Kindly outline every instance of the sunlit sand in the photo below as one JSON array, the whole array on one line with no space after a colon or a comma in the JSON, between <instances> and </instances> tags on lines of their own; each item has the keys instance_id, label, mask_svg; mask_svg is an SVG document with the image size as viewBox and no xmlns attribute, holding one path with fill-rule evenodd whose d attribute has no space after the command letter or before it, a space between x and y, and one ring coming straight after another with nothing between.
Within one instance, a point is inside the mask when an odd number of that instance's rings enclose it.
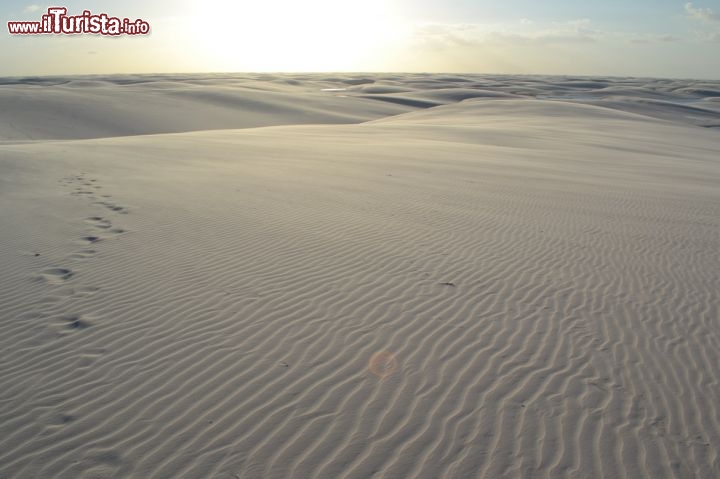
<instances>
[{"instance_id":1,"label":"sunlit sand","mask_svg":"<svg viewBox=\"0 0 720 479\"><path fill-rule=\"evenodd\" d=\"M0 352L0 478L505 478L703 478L720 477L720 83L668 80L466 75L144 75L3 79L0 83Z\"/></svg>"}]
</instances>

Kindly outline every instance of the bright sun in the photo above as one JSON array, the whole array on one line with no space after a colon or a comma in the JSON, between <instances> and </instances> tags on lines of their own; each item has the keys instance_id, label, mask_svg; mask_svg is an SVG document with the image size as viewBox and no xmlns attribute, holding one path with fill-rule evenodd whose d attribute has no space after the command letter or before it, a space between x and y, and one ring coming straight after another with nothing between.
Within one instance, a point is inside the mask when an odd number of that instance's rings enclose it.
<instances>
[{"instance_id":1,"label":"bright sun","mask_svg":"<svg viewBox=\"0 0 720 479\"><path fill-rule=\"evenodd\" d=\"M193 13L193 41L213 67L219 70L310 71L361 69L364 64L369 64L401 35L401 30L388 0L366 0L352 4L328 0L298 0L256 1L213 0L205 2Z\"/></svg>"}]
</instances>

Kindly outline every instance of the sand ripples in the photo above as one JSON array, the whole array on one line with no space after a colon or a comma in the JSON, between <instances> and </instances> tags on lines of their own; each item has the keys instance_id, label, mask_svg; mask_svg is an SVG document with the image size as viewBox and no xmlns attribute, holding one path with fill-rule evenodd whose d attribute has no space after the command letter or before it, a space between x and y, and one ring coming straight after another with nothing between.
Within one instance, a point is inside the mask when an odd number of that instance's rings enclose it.
<instances>
[{"instance_id":1,"label":"sand ripples","mask_svg":"<svg viewBox=\"0 0 720 479\"><path fill-rule=\"evenodd\" d=\"M76 173L57 193L66 196L90 181L103 189L70 198L85 215L66 219L71 236L24 282L4 282L0 295L3 312L0 433L0 475L11 477L549 477L712 477L720 474L718 275L718 189L677 185L677 173L718 179L718 165L670 166L661 159L645 184L634 183L633 158L652 163L646 153L612 154L602 145L587 149L581 162L572 147L519 153L477 142L451 142L422 123L398 119L386 125L264 130L202 135L130 139L68 145L66 154L90 173ZM123 165L134 173L105 182L93 173L92 154L118 155L130 149L139 156ZM554 102L559 126L549 137L577 139L561 122L578 122L578 111ZM175 176L170 162L148 167L142 156L160 154L192 166L193 175ZM592 128L601 124L617 142L634 143L622 127L614 130L590 111L582 120ZM677 127L650 122L648 133L663 137ZM678 146L687 156L703 156L690 143ZM466 125L484 136L490 125ZM227 163L228 151L240 151L236 162ZM603 166L588 172L585 161L596 161ZM74 241L93 236L91 246Z\"/></svg>"}]
</instances>

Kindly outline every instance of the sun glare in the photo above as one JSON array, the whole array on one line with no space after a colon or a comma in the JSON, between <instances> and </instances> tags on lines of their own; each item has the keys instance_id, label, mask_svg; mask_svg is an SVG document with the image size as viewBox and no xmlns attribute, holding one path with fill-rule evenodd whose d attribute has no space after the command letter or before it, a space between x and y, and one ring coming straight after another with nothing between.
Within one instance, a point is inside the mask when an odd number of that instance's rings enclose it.
<instances>
[{"instance_id":1,"label":"sun glare","mask_svg":"<svg viewBox=\"0 0 720 479\"><path fill-rule=\"evenodd\" d=\"M193 41L213 67L222 70L236 70L317 71L340 70L370 64L390 45L396 42L402 31L388 0L367 0L353 4L341 3L328 0L309 0L305 1L281 0L274 2L243 2L217 0L203 3L193 13Z\"/></svg>"}]
</instances>

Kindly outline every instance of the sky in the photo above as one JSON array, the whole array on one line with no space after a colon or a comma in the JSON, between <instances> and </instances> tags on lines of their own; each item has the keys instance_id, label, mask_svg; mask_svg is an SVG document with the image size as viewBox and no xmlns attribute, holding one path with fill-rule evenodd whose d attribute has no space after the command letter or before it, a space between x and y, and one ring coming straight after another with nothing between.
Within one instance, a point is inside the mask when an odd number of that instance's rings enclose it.
<instances>
[{"instance_id":1,"label":"sky","mask_svg":"<svg viewBox=\"0 0 720 479\"><path fill-rule=\"evenodd\" d=\"M588 75L720 79L720 0L677 1L673 0L613 0L593 1L571 0L365 0L352 2L341 0L72 0L51 4L17 0L3 0L0 6L3 32L0 36L0 76L136 73L222 72L435 72ZM70 15L79 15L85 10L99 14L146 21L151 26L149 35L10 35L7 21L39 21L49 6L66 6Z\"/></svg>"}]
</instances>

